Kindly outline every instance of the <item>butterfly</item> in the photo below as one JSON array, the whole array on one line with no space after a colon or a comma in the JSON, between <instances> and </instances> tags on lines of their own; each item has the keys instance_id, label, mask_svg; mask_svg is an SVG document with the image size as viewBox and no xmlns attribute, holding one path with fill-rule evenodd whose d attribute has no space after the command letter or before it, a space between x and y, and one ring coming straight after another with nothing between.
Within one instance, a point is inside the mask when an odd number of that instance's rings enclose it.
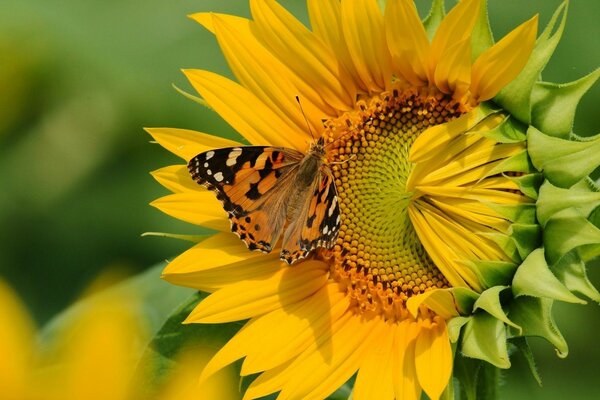
<instances>
[{"instance_id":1,"label":"butterfly","mask_svg":"<svg viewBox=\"0 0 600 400\"><path fill-rule=\"evenodd\" d=\"M216 149L200 153L189 161L188 170L195 181L215 192L229 216L232 232L236 233L249 249L270 253L283 233L282 249L279 257L290 264L304 258L313 250L320 247L330 249L335 243L340 227L340 214L336 186L330 166L325 159L326 153L323 137L312 143L306 154L291 148L263 146L246 146Z\"/></svg>"}]
</instances>

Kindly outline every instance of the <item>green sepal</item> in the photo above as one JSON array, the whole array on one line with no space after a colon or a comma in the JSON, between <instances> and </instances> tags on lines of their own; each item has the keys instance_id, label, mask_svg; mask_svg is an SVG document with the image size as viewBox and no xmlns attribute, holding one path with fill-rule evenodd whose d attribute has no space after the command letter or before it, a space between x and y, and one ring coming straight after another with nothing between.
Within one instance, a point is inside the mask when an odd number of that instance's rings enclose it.
<instances>
[{"instance_id":1,"label":"green sepal","mask_svg":"<svg viewBox=\"0 0 600 400\"><path fill-rule=\"evenodd\" d=\"M544 180L543 174L539 173L533 173L520 176L504 176L514 182L518 185L521 192L527 196L534 200L538 198L539 189L541 185Z\"/></svg>"},{"instance_id":2,"label":"green sepal","mask_svg":"<svg viewBox=\"0 0 600 400\"><path fill-rule=\"evenodd\" d=\"M489 202L483 202L485 205L493 210L501 216L515 223L528 224L537 224L536 211L536 205L531 203L511 204L501 204Z\"/></svg>"},{"instance_id":3,"label":"green sepal","mask_svg":"<svg viewBox=\"0 0 600 400\"><path fill-rule=\"evenodd\" d=\"M463 354L468 357L483 360L488 362L499 368L510 368L510 362L506 342L507 338L506 329L504 323L486 312L478 312L466 323L463 330L462 343L461 349Z\"/></svg>"},{"instance_id":4,"label":"green sepal","mask_svg":"<svg viewBox=\"0 0 600 400\"><path fill-rule=\"evenodd\" d=\"M534 378L540 387L542 386L542 380L536 365L532 350L531 349L526 338L524 337L517 337L511 341L516 347L524 357Z\"/></svg>"},{"instance_id":5,"label":"green sepal","mask_svg":"<svg viewBox=\"0 0 600 400\"><path fill-rule=\"evenodd\" d=\"M586 302L573 295L566 286L562 284L558 278L551 272L546 262L544 254L544 250L540 248L535 250L525 259L516 272L512 284L512 291L515 297L528 296L543 298L547 298L572 303L586 304Z\"/></svg>"},{"instance_id":6,"label":"green sepal","mask_svg":"<svg viewBox=\"0 0 600 400\"><path fill-rule=\"evenodd\" d=\"M178 87L174 84L172 84L172 86L178 93L210 110L214 111L212 107L202 98L189 93Z\"/></svg>"},{"instance_id":7,"label":"green sepal","mask_svg":"<svg viewBox=\"0 0 600 400\"><path fill-rule=\"evenodd\" d=\"M600 76L600 68L576 81L564 84L560 84L545 82L539 82L535 84L532 95L532 124L548 135L568 139L572 131L576 110L579 102L583 96L597 80Z\"/></svg>"},{"instance_id":8,"label":"green sepal","mask_svg":"<svg viewBox=\"0 0 600 400\"><path fill-rule=\"evenodd\" d=\"M532 164L526 149L510 157L503 160L486 174L486 178L487 177L506 172L508 171L513 172L520 172L527 173L534 172L534 166Z\"/></svg>"},{"instance_id":9,"label":"green sepal","mask_svg":"<svg viewBox=\"0 0 600 400\"><path fill-rule=\"evenodd\" d=\"M515 245L521 259L523 260L535 249L541 245L542 241L542 228L537 224L529 224L513 223L508 230L509 235L513 238Z\"/></svg>"},{"instance_id":10,"label":"green sepal","mask_svg":"<svg viewBox=\"0 0 600 400\"><path fill-rule=\"evenodd\" d=\"M502 292L509 288L509 286L494 286L482 292L480 296L474 304L474 311L480 309L495 317L495 318L516 329L521 331L521 328L512 322L507 316L503 309L500 297Z\"/></svg>"},{"instance_id":11,"label":"green sepal","mask_svg":"<svg viewBox=\"0 0 600 400\"><path fill-rule=\"evenodd\" d=\"M471 56L473 62L486 50L494 44L494 40L489 21L488 12L487 0L485 0L480 2L480 15L474 27L471 38Z\"/></svg>"},{"instance_id":12,"label":"green sepal","mask_svg":"<svg viewBox=\"0 0 600 400\"><path fill-rule=\"evenodd\" d=\"M152 236L169 238L186 241L194 243L199 243L204 240L212 236L212 234L197 235L177 234L168 233L162 232L145 232L140 236L145 237Z\"/></svg>"},{"instance_id":13,"label":"green sepal","mask_svg":"<svg viewBox=\"0 0 600 400\"><path fill-rule=\"evenodd\" d=\"M583 261L588 261L598 255L600 255L600 229L589 221L580 213L576 210L572 209L566 209L552 216L548 221L545 227L544 234L544 245L546 249L546 255L549 261L550 265L554 265L565 255L575 249L578 249L579 255Z\"/></svg>"},{"instance_id":14,"label":"green sepal","mask_svg":"<svg viewBox=\"0 0 600 400\"><path fill-rule=\"evenodd\" d=\"M575 184L587 176L600 165L600 135L595 136L586 141L577 141L567 140L546 135L530 125L528 132L528 151L534 166L539 171L543 171L547 179L555 185L561 187L566 188Z\"/></svg>"},{"instance_id":15,"label":"green sepal","mask_svg":"<svg viewBox=\"0 0 600 400\"><path fill-rule=\"evenodd\" d=\"M572 292L576 292L583 295L600 304L600 293L589 280L586 271L586 266L585 262L581 260L580 256L575 252L571 252L561 259L557 264L553 266L552 270L559 280Z\"/></svg>"},{"instance_id":16,"label":"green sepal","mask_svg":"<svg viewBox=\"0 0 600 400\"><path fill-rule=\"evenodd\" d=\"M449 337L451 343L455 343L458 341L462 327L469 321L471 317L458 316L451 319L447 322L447 329Z\"/></svg>"},{"instance_id":17,"label":"green sepal","mask_svg":"<svg viewBox=\"0 0 600 400\"><path fill-rule=\"evenodd\" d=\"M485 237L493 241L514 263L521 263L522 259L519 254L515 240L509 235L498 232L493 233L479 233L480 236Z\"/></svg>"},{"instance_id":18,"label":"green sepal","mask_svg":"<svg viewBox=\"0 0 600 400\"><path fill-rule=\"evenodd\" d=\"M508 285L511 281L514 274L517 268L517 264L511 262L494 260L492 261L477 260L473 261L469 260L464 262L477 276L479 281L485 289L500 285Z\"/></svg>"},{"instance_id":19,"label":"green sepal","mask_svg":"<svg viewBox=\"0 0 600 400\"><path fill-rule=\"evenodd\" d=\"M479 373L481 369L483 362L479 360L462 356L459 353L455 358L453 370L454 374L460 383L460 390L461 394L460 399L471 400L477 400L477 392Z\"/></svg>"},{"instance_id":20,"label":"green sepal","mask_svg":"<svg viewBox=\"0 0 600 400\"><path fill-rule=\"evenodd\" d=\"M532 97L532 91L543 70L553 53L562 35L566 21L568 1L564 1L555 12L550 21L536 42L534 49L527 63L519 75L510 83L502 89L494 99L499 104L519 120L527 124L531 123ZM556 24L562 13L562 17L559 25L556 29Z\"/></svg>"},{"instance_id":21,"label":"green sepal","mask_svg":"<svg viewBox=\"0 0 600 400\"><path fill-rule=\"evenodd\" d=\"M526 139L526 126L507 115L504 120L497 126L491 130L483 132L477 132L476 134L480 135L493 140L499 143L513 143L524 142Z\"/></svg>"},{"instance_id":22,"label":"green sepal","mask_svg":"<svg viewBox=\"0 0 600 400\"><path fill-rule=\"evenodd\" d=\"M423 24L428 37L431 42L440 24L445 16L445 7L444 0L433 0L429 13L425 19L423 20Z\"/></svg>"},{"instance_id":23,"label":"green sepal","mask_svg":"<svg viewBox=\"0 0 600 400\"><path fill-rule=\"evenodd\" d=\"M593 191L585 179L568 189L559 188L546 181L540 188L538 201L536 201L538 221L544 226L553 215L565 209L572 208L576 209L585 217L589 216L596 207L600 206L600 192Z\"/></svg>"},{"instance_id":24,"label":"green sepal","mask_svg":"<svg viewBox=\"0 0 600 400\"><path fill-rule=\"evenodd\" d=\"M474 304L480 294L468 288L462 287L455 287L447 289L452 293L455 300L455 304L459 313L462 315L469 315L472 313Z\"/></svg>"},{"instance_id":25,"label":"green sepal","mask_svg":"<svg viewBox=\"0 0 600 400\"><path fill-rule=\"evenodd\" d=\"M558 355L562 358L568 356L568 346L564 338L558 329L552 316L551 311L553 300L545 298L541 298L526 296L513 299L509 306L509 316L512 321L523 329L521 336L537 336L545 339L555 347Z\"/></svg>"}]
</instances>

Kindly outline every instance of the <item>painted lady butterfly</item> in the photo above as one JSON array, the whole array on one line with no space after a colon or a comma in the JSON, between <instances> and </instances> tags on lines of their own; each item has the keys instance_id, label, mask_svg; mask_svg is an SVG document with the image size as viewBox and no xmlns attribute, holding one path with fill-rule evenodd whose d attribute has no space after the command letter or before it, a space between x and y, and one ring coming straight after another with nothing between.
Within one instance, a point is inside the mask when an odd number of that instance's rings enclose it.
<instances>
[{"instance_id":1,"label":"painted lady butterfly","mask_svg":"<svg viewBox=\"0 0 600 400\"><path fill-rule=\"evenodd\" d=\"M282 147L250 146L217 149L201 153L189 161L188 168L193 179L216 193L231 221L231 230L245 242L249 249L270 252L283 232L282 248L280 258L290 264L305 257L317 247L331 248L336 240L340 224L340 214L334 178L326 161L324 139L320 139L312 144L308 153L304 154L296 150Z\"/></svg>"}]
</instances>

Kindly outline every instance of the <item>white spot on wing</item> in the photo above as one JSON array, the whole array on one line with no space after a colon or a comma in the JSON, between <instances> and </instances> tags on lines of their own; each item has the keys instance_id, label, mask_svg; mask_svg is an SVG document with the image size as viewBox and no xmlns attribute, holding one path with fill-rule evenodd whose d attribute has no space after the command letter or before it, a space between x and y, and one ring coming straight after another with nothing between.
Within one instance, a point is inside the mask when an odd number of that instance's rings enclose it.
<instances>
[{"instance_id":1,"label":"white spot on wing","mask_svg":"<svg viewBox=\"0 0 600 400\"><path fill-rule=\"evenodd\" d=\"M232 166L236 164L237 163L237 159L242 152L242 149L240 148L234 148L229 154L226 163L227 166Z\"/></svg>"},{"instance_id":2,"label":"white spot on wing","mask_svg":"<svg viewBox=\"0 0 600 400\"><path fill-rule=\"evenodd\" d=\"M206 162L203 164L204 168L206 168L210 165L208 164L210 163Z\"/></svg>"},{"instance_id":3,"label":"white spot on wing","mask_svg":"<svg viewBox=\"0 0 600 400\"><path fill-rule=\"evenodd\" d=\"M206 154L206 158L204 159L208 160L212 158L214 156L215 152L213 151L208 151Z\"/></svg>"},{"instance_id":4,"label":"white spot on wing","mask_svg":"<svg viewBox=\"0 0 600 400\"><path fill-rule=\"evenodd\" d=\"M337 197L338 196L334 197L334 198L328 211L328 216L331 217L334 211L337 204Z\"/></svg>"},{"instance_id":5,"label":"white spot on wing","mask_svg":"<svg viewBox=\"0 0 600 400\"><path fill-rule=\"evenodd\" d=\"M210 175L208 176L212 175L212 172L209 168L207 171L207 175Z\"/></svg>"},{"instance_id":6,"label":"white spot on wing","mask_svg":"<svg viewBox=\"0 0 600 400\"><path fill-rule=\"evenodd\" d=\"M214 178L217 182L221 182L223 180L223 176L222 172L218 172L214 174Z\"/></svg>"}]
</instances>

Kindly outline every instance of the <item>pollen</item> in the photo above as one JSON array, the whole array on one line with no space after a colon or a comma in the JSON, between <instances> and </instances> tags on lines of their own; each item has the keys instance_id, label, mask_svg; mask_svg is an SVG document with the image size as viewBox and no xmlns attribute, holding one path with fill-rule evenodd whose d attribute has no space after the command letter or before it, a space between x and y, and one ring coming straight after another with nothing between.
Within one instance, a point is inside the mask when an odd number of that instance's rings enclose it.
<instances>
[{"instance_id":1,"label":"pollen","mask_svg":"<svg viewBox=\"0 0 600 400\"><path fill-rule=\"evenodd\" d=\"M408 207L413 198L413 193L407 191L407 181L413 165L408 161L410 146L427 127L444 123L461 115L465 110L461 104L444 95L425 93L414 90L401 93L397 90L358 102L357 111L326 123L329 148L328 155L337 187L341 213L341 225L339 235L333 250L333 265L332 276L344 286L360 312L374 312L396 320L406 315L405 303L408 298L434 288L449 288L449 283L436 267L419 240L408 214Z\"/></svg>"}]
</instances>

